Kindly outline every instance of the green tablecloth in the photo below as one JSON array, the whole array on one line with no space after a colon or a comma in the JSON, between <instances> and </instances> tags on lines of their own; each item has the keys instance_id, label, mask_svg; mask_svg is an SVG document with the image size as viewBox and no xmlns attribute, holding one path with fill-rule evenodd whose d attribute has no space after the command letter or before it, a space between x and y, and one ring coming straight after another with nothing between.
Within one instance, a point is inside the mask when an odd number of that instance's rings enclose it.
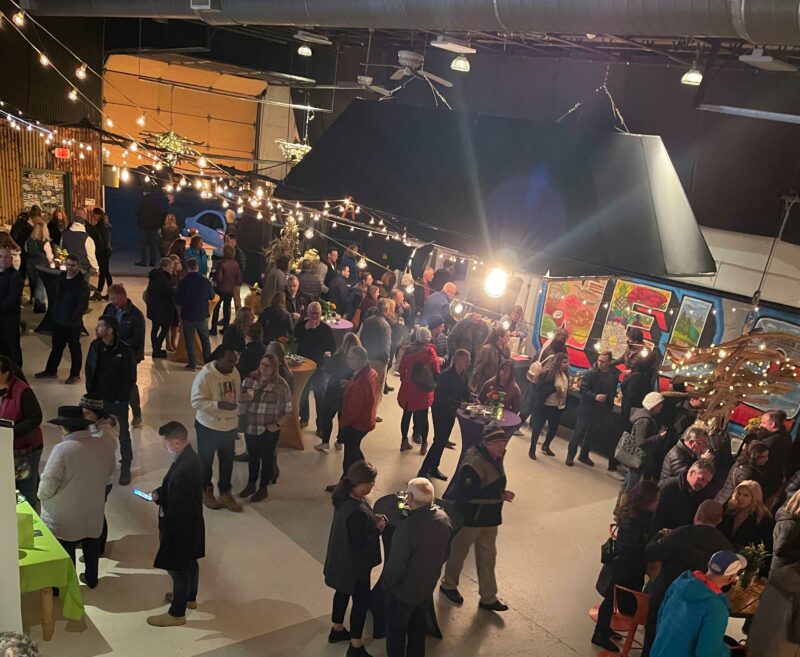
<instances>
[{"instance_id":1,"label":"green tablecloth","mask_svg":"<svg viewBox=\"0 0 800 657\"><path fill-rule=\"evenodd\" d=\"M32 515L34 534L38 530L42 534L34 536L34 549L19 549L19 563L21 592L25 593L38 591L46 588L55 587L59 589L59 596L63 604L62 614L64 618L71 620L80 620L84 614L84 606L75 567L63 547L27 502L17 503L17 513L27 513Z\"/></svg>"}]
</instances>

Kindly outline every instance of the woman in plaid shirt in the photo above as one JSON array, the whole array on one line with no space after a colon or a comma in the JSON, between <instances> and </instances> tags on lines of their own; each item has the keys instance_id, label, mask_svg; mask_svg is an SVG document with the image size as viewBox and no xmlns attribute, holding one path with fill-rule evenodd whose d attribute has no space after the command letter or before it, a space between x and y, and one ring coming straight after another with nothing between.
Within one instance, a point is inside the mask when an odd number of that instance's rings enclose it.
<instances>
[{"instance_id":1,"label":"woman in plaid shirt","mask_svg":"<svg viewBox=\"0 0 800 657\"><path fill-rule=\"evenodd\" d=\"M291 394L288 383L278 374L279 365L277 357L272 354L266 354L261 360L258 369L245 376L242 382L240 400L240 426L244 431L248 454L248 484L238 495L242 498L251 496L250 501L256 502L266 499L268 495L268 485L273 478L274 458L280 430L283 425L288 419L292 409ZM255 489L260 474L260 487Z\"/></svg>"}]
</instances>

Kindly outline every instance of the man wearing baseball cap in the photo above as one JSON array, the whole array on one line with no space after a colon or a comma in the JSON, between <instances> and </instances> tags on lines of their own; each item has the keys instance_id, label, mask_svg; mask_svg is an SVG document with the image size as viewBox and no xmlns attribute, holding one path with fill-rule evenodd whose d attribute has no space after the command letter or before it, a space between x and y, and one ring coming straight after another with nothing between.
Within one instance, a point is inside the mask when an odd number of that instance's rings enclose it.
<instances>
[{"instance_id":1,"label":"man wearing baseball cap","mask_svg":"<svg viewBox=\"0 0 800 657\"><path fill-rule=\"evenodd\" d=\"M728 600L722 589L733 584L747 565L747 559L732 551L725 550L714 553L710 559L705 573L699 570L684 572L670 587L659 612L656 638L650 653L650 657L728 657L730 651L724 640L729 614Z\"/></svg>"}]
</instances>

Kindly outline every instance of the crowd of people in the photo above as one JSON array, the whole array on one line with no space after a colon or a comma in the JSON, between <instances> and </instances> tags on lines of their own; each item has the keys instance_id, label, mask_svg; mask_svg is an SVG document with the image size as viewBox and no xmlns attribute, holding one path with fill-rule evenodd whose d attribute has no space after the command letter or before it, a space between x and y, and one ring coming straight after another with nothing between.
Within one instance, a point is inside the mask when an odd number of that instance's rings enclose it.
<instances>
[{"instance_id":1,"label":"crowd of people","mask_svg":"<svg viewBox=\"0 0 800 657\"><path fill-rule=\"evenodd\" d=\"M354 245L340 252L333 244L321 259L293 263L281 255L262 273L259 302L244 300L245 260L234 229L225 235L221 257L209 259L199 237L182 238L174 216L158 216L158 228L142 228L142 264L151 267L141 310L109 273L110 225L103 211L55 213L48 224L33 207L0 242L0 417L14 421L14 450L19 490L36 509L73 559L80 546L87 566L81 581L94 589L108 529L104 514L119 451L119 486L129 486L134 455L129 431L143 423L136 368L146 358L146 317L151 321L150 354L156 360L178 350L181 337L194 378L188 400L195 414L196 452L187 427L173 420L158 430L173 460L161 486L149 495L158 508L160 547L154 563L173 577L168 610L146 620L158 628L186 623L186 609L196 609L200 559L206 554L203 509L242 512L242 501L263 502L280 476L276 450L280 433L295 412L304 428L311 422L311 395L319 453L343 450L341 479L327 487L334 505L324 576L334 593L329 642L348 642L348 657L368 656L362 636L370 600L386 598L385 635L376 623L375 637L386 636L389 655L423 655L426 617L436 585L444 598L460 606L459 576L470 549L475 551L481 610L506 612L494 573L503 504L513 501L502 462L510 435L489 423L480 443L465 452L454 473L442 472L442 454L449 448L458 410L467 404L500 398L531 432L529 458L557 455L552 446L572 389L578 396L575 427L565 453L565 465L594 465L590 455L629 438L645 456L624 470L612 455L607 466L623 483L614 516L610 555L605 559L596 587L602 598L591 643L613 653L620 647L611 623L615 604L624 612L635 609L635 599L614 587L644 591L650 602L643 654L664 657L679 643L709 646L707 655L724 654L727 611L720 590L734 582L748 562L739 553L754 545L764 545L756 576L781 579L800 562L800 453L787 430L785 412L768 410L734 456L729 435L702 424L703 401L676 383L668 395L655 390L658 358L638 329L629 329L627 349L619 358L601 351L590 369L572 379L565 328L558 328L532 357L525 377L517 378L508 342L528 336L521 306L514 306L506 317L456 316L449 309L459 293L453 260L424 271L418 281L388 271L377 277L365 267ZM393 532L391 552L384 534L390 521L367 502L378 472L364 453L365 437L377 427L391 371L399 376L399 452L418 452L422 459L402 501L408 517ZM20 326L25 281L34 313L47 311L52 321L51 352L37 379L56 378L65 347L69 349L70 369L65 384L86 384L78 405L61 407L51 421L64 432L41 471L43 412L23 372ZM294 378L286 359L288 349L316 366L293 408ZM322 308L332 309L352 322L355 329L338 342ZM100 301L91 343L84 358L81 340L91 302ZM44 290L39 272L52 264L61 268L51 295ZM247 484L234 492L232 474L236 459L247 460ZM446 502L435 504L431 479L450 481ZM381 564L381 538L386 556L379 592L371 588L372 571ZM237 438L243 438L247 453L235 456ZM698 622L700 608L710 620ZM222 333L214 349L210 337Z\"/></svg>"}]
</instances>

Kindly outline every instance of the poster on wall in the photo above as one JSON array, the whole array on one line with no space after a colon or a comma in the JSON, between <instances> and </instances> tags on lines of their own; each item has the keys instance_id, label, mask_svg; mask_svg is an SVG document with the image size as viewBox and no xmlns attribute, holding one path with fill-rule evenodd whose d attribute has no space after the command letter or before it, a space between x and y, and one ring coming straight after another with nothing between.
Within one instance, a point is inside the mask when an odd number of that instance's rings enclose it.
<instances>
[{"instance_id":1,"label":"poster on wall","mask_svg":"<svg viewBox=\"0 0 800 657\"><path fill-rule=\"evenodd\" d=\"M586 346L598 312L601 306L608 279L588 279L586 280L567 280L555 282L547 287L540 327L540 337L547 339L557 328L565 328L569 335L567 345L583 350Z\"/></svg>"},{"instance_id":2,"label":"poster on wall","mask_svg":"<svg viewBox=\"0 0 800 657\"><path fill-rule=\"evenodd\" d=\"M692 348L697 347L708 317L712 310L712 303L703 300L687 296L683 298L674 324L669 344Z\"/></svg>"},{"instance_id":3,"label":"poster on wall","mask_svg":"<svg viewBox=\"0 0 800 657\"><path fill-rule=\"evenodd\" d=\"M67 186L64 172L36 169L22 168L21 173L22 197L24 210L29 210L32 205L38 205L44 215L48 215L57 209L67 207Z\"/></svg>"}]
</instances>

